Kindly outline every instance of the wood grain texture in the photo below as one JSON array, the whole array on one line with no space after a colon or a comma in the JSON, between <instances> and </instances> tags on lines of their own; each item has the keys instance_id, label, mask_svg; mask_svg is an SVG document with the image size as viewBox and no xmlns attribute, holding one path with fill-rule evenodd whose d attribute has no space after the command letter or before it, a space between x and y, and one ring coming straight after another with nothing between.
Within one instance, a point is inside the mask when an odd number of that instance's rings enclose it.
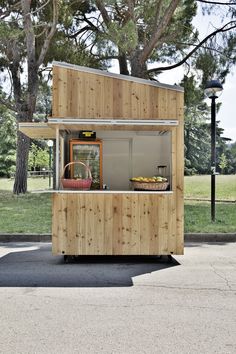
<instances>
[{"instance_id":1,"label":"wood grain texture","mask_svg":"<svg viewBox=\"0 0 236 354\"><path fill-rule=\"evenodd\" d=\"M55 139L55 135L56 136L54 128L49 127L47 123L32 123L27 122L23 123L24 122L20 123L19 124L19 130L23 133L29 137L33 139Z\"/></svg>"},{"instance_id":2,"label":"wood grain texture","mask_svg":"<svg viewBox=\"0 0 236 354\"><path fill-rule=\"evenodd\" d=\"M84 130L105 131L109 130L118 131L171 131L176 128L174 127L176 126L160 125L113 125L111 126L106 124L102 125L90 124L85 124L81 125L77 124L60 124L62 123L58 124L60 128L60 130L66 130L75 131ZM55 127L55 124L50 123L50 120L47 125L52 128L52 131Z\"/></svg>"},{"instance_id":3,"label":"wood grain texture","mask_svg":"<svg viewBox=\"0 0 236 354\"><path fill-rule=\"evenodd\" d=\"M175 223L170 221L173 217L174 199L174 195L170 194L121 193L105 193L54 193L53 198L53 254L82 255L156 255L175 254L182 253L181 247L175 242L173 242L174 228Z\"/></svg>"},{"instance_id":4,"label":"wood grain texture","mask_svg":"<svg viewBox=\"0 0 236 354\"><path fill-rule=\"evenodd\" d=\"M177 252L183 251L184 245L184 119L183 106L184 108L183 95L182 97L178 97L177 104L179 108L179 116L178 114L179 124L178 129L176 129L176 187L175 191L176 201L176 234Z\"/></svg>"},{"instance_id":5,"label":"wood grain texture","mask_svg":"<svg viewBox=\"0 0 236 354\"><path fill-rule=\"evenodd\" d=\"M67 68L55 66L53 69L53 94L52 117L63 118L76 118L127 119L175 119L181 115L178 111L182 109L178 104L178 97L183 96L183 92L177 91L162 87L158 87L133 81L129 81L112 77L109 77Z\"/></svg>"}]
</instances>

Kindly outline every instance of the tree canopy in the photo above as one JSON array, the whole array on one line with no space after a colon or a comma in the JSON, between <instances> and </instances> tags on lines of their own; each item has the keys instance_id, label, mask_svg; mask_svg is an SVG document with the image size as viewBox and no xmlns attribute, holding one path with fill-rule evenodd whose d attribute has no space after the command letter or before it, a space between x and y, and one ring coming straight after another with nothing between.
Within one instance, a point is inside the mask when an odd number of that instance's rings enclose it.
<instances>
[{"instance_id":1,"label":"tree canopy","mask_svg":"<svg viewBox=\"0 0 236 354\"><path fill-rule=\"evenodd\" d=\"M158 73L185 64L187 69L183 85L193 85L199 88L199 92L195 91L196 98L186 99L186 129L185 136L194 146L199 147L197 135L199 131L194 128L194 124L206 124L206 112L201 109L203 98L200 93L205 81L217 76L223 82L236 60L235 46L236 42L235 30L236 26L235 16L236 10L235 2L229 0L227 5L220 2L185 0L84 0L78 1L36 0L7 1L0 0L0 51L1 85L0 102L15 112L17 121L30 121L44 118L40 106L46 104L42 100L40 83L46 80L47 65L54 59L91 67L106 68L112 65L112 60L119 60L120 73L134 76L158 80ZM30 139L18 132L17 136L16 175L14 193L24 193L27 189L27 164L30 145ZM192 24L200 3L205 14L212 13L219 7L224 8L220 13L222 23L203 39L199 39L199 32ZM189 161L188 155L195 156L186 151L186 162ZM202 149L208 149L205 140ZM8 77L8 82L3 80ZM39 110L36 114L37 106Z\"/></svg>"}]
</instances>

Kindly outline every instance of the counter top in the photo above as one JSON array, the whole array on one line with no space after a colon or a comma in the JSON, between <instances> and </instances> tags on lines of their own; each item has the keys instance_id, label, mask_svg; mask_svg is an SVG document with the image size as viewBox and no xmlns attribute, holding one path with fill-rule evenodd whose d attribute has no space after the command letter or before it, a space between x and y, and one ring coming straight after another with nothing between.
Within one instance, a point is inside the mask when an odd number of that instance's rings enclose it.
<instances>
[{"instance_id":1,"label":"counter top","mask_svg":"<svg viewBox=\"0 0 236 354\"><path fill-rule=\"evenodd\" d=\"M66 194L64 193L73 194L98 194L173 194L173 191L167 191L163 190L155 191L132 191L104 190L90 190L86 191L80 190L36 190L34 191L30 191L30 193L36 193L40 194L43 193L47 193Z\"/></svg>"},{"instance_id":2,"label":"counter top","mask_svg":"<svg viewBox=\"0 0 236 354\"><path fill-rule=\"evenodd\" d=\"M173 194L173 191L167 191L163 190L155 191L131 191L105 190L90 190L86 191L80 190L54 190L53 193L73 193L94 194L134 194Z\"/></svg>"}]
</instances>

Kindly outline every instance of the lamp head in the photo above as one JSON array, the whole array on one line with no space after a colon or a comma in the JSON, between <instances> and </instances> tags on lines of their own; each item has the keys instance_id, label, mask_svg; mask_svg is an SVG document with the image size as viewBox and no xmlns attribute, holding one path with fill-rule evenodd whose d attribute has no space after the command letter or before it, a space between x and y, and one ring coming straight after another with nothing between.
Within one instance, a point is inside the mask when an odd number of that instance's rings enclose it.
<instances>
[{"instance_id":1,"label":"lamp head","mask_svg":"<svg viewBox=\"0 0 236 354\"><path fill-rule=\"evenodd\" d=\"M208 81L205 88L205 93L207 97L211 98L215 97L216 98L218 97L218 93L220 93L223 89L223 87L221 83L217 80L210 80L212 81Z\"/></svg>"},{"instance_id":2,"label":"lamp head","mask_svg":"<svg viewBox=\"0 0 236 354\"><path fill-rule=\"evenodd\" d=\"M48 140L47 142L47 146L50 147L54 146L53 145L53 140Z\"/></svg>"}]
</instances>

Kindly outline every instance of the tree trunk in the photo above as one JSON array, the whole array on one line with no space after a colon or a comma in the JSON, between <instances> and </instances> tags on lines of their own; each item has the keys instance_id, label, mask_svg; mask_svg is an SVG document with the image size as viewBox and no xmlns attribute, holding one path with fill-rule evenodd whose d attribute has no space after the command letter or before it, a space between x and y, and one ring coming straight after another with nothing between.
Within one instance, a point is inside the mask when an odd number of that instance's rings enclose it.
<instances>
[{"instance_id":1,"label":"tree trunk","mask_svg":"<svg viewBox=\"0 0 236 354\"><path fill-rule=\"evenodd\" d=\"M13 35L14 39L9 41L7 54L9 62L9 66L12 76L13 89L18 122L31 122L35 111L37 95L38 93L38 69L43 62L53 36L55 34L58 17L59 2L55 0L52 1L53 7L52 22L47 24L42 33L46 32L43 40L42 38L36 43L37 37L35 30L32 10L33 6L31 0L21 0L19 3L19 12L23 18L24 40L20 41ZM18 130L17 137L17 148L15 181L13 189L13 194L26 193L27 189L27 180L28 158L30 143L30 139L20 132ZM21 77L22 63L26 60L27 64L27 83L21 83ZM25 41L25 45L24 52L22 46ZM22 24L20 26L22 29Z\"/></svg>"},{"instance_id":2,"label":"tree trunk","mask_svg":"<svg viewBox=\"0 0 236 354\"><path fill-rule=\"evenodd\" d=\"M132 57L130 60L131 68L131 74L132 76L141 78L148 79L148 75L147 70L146 63L141 62L140 58L140 54L137 50L136 52Z\"/></svg>"},{"instance_id":3,"label":"tree trunk","mask_svg":"<svg viewBox=\"0 0 236 354\"><path fill-rule=\"evenodd\" d=\"M15 181L13 189L13 193L15 194L26 193L27 191L27 179L28 161L28 157L30 145L30 138L25 135L19 131L18 130L17 137L17 143L16 172Z\"/></svg>"},{"instance_id":4,"label":"tree trunk","mask_svg":"<svg viewBox=\"0 0 236 354\"><path fill-rule=\"evenodd\" d=\"M121 56L120 54L118 60L119 62L120 74L127 75L129 75L128 67L127 66L127 62L125 54L121 54Z\"/></svg>"},{"instance_id":5,"label":"tree trunk","mask_svg":"<svg viewBox=\"0 0 236 354\"><path fill-rule=\"evenodd\" d=\"M185 127L185 145L186 149L185 156L187 160L190 160L190 128L186 127L186 124Z\"/></svg>"}]
</instances>

